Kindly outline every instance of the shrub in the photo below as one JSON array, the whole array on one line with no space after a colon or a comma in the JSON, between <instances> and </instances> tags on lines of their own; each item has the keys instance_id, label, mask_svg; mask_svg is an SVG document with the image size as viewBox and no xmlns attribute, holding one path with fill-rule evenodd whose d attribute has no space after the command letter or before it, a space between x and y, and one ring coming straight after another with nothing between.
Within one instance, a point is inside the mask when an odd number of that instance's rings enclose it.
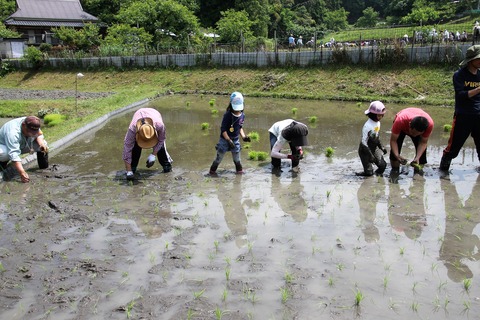
<instances>
[{"instance_id":1,"label":"shrub","mask_svg":"<svg viewBox=\"0 0 480 320\"><path fill-rule=\"evenodd\" d=\"M61 123L65 120L66 117L64 115L58 114L48 114L44 116L44 124L49 127L51 127L57 125Z\"/></svg>"},{"instance_id":2,"label":"shrub","mask_svg":"<svg viewBox=\"0 0 480 320\"><path fill-rule=\"evenodd\" d=\"M43 54L40 50L35 47L31 46L29 46L26 50L25 54L24 55L24 59L25 59L29 62L36 68L40 67L42 66L44 62L44 58Z\"/></svg>"}]
</instances>

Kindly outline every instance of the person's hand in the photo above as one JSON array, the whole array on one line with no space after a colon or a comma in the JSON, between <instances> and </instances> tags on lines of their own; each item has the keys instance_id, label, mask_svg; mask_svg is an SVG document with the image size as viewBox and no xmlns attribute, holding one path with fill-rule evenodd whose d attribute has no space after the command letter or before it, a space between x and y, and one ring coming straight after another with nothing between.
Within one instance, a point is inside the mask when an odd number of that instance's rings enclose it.
<instances>
[{"instance_id":1,"label":"person's hand","mask_svg":"<svg viewBox=\"0 0 480 320\"><path fill-rule=\"evenodd\" d=\"M24 171L20 173L21 180L23 183L27 183L30 182L29 175Z\"/></svg>"},{"instance_id":2,"label":"person's hand","mask_svg":"<svg viewBox=\"0 0 480 320\"><path fill-rule=\"evenodd\" d=\"M245 136L244 138L243 136L243 141L246 142L251 142L251 138L249 136Z\"/></svg>"},{"instance_id":3,"label":"person's hand","mask_svg":"<svg viewBox=\"0 0 480 320\"><path fill-rule=\"evenodd\" d=\"M41 145L39 149L40 151L46 154L46 152L47 154L49 150L47 146L45 145Z\"/></svg>"},{"instance_id":4,"label":"person's hand","mask_svg":"<svg viewBox=\"0 0 480 320\"><path fill-rule=\"evenodd\" d=\"M234 149L235 148L235 144L231 139L229 140L228 141L229 145L231 149Z\"/></svg>"},{"instance_id":5,"label":"person's hand","mask_svg":"<svg viewBox=\"0 0 480 320\"><path fill-rule=\"evenodd\" d=\"M387 149L383 147L382 149L381 149L384 155L388 154L387 153Z\"/></svg>"},{"instance_id":6,"label":"person's hand","mask_svg":"<svg viewBox=\"0 0 480 320\"><path fill-rule=\"evenodd\" d=\"M155 162L156 157L154 156L156 155L150 154L148 157L146 164L146 167L149 168L153 166Z\"/></svg>"},{"instance_id":7,"label":"person's hand","mask_svg":"<svg viewBox=\"0 0 480 320\"><path fill-rule=\"evenodd\" d=\"M400 155L397 157L397 158L399 162L403 165L406 165L408 161L406 160L408 159L406 159Z\"/></svg>"},{"instance_id":8,"label":"person's hand","mask_svg":"<svg viewBox=\"0 0 480 320\"><path fill-rule=\"evenodd\" d=\"M287 157L289 159L293 161L299 161L300 159L300 155L289 154Z\"/></svg>"}]
</instances>

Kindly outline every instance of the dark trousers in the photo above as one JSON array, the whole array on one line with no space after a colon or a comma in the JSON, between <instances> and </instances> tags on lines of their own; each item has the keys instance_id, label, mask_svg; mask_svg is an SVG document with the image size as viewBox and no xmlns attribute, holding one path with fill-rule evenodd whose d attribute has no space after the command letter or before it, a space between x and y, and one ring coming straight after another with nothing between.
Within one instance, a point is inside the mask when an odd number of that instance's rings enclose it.
<instances>
[{"instance_id":1,"label":"dark trousers","mask_svg":"<svg viewBox=\"0 0 480 320\"><path fill-rule=\"evenodd\" d=\"M401 152L402 147L406 134L403 132L401 132L397 140L398 149L399 155ZM414 137L410 136L415 147L415 151L417 151L418 145L421 139L421 135ZM421 156L419 160L419 164L423 164L422 165L427 163L426 150L425 150L423 154ZM396 161L398 160L394 157L392 152L390 152L390 160Z\"/></svg>"},{"instance_id":2,"label":"dark trousers","mask_svg":"<svg viewBox=\"0 0 480 320\"><path fill-rule=\"evenodd\" d=\"M157 154L157 159L158 157L159 162L164 169L171 167L171 164L169 160L169 157L166 150L165 145L163 145ZM138 146L138 145L136 142L132 150L132 161L131 166L133 171L135 172L139 162L141 156L142 148Z\"/></svg>"},{"instance_id":3,"label":"dark trousers","mask_svg":"<svg viewBox=\"0 0 480 320\"><path fill-rule=\"evenodd\" d=\"M358 151L362 164L365 173L369 175L373 175L373 167L372 163L378 167L376 171L377 174L382 174L385 170L387 164L386 163L383 157L383 151L376 147L372 149L373 151L361 143L360 144ZM371 155L373 155L373 159L371 159Z\"/></svg>"},{"instance_id":4,"label":"dark trousers","mask_svg":"<svg viewBox=\"0 0 480 320\"><path fill-rule=\"evenodd\" d=\"M468 137L471 135L474 141L476 147L477 155L480 161L480 115L467 115L459 114L454 116L451 131L447 146L443 152L443 159L450 160L456 158Z\"/></svg>"},{"instance_id":5,"label":"dark trousers","mask_svg":"<svg viewBox=\"0 0 480 320\"><path fill-rule=\"evenodd\" d=\"M274 168L280 168L281 166L281 159L271 157L271 163ZM270 140L271 150L275 144L277 140L276 136L270 132ZM300 151L294 146L290 143L289 144L292 155L296 155L300 153ZM299 164L299 160L292 159L292 168L297 167Z\"/></svg>"}]
</instances>

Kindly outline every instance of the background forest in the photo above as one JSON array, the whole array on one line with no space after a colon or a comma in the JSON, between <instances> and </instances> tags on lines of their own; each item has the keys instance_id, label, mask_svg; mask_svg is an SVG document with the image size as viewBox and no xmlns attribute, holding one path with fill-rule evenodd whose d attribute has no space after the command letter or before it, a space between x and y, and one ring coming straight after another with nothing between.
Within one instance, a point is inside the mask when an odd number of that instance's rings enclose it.
<instances>
[{"instance_id":1,"label":"background forest","mask_svg":"<svg viewBox=\"0 0 480 320\"><path fill-rule=\"evenodd\" d=\"M434 1L422 0L246 0L239 1L211 0L80 0L83 10L101 19L101 26L91 25L82 30L75 30L67 28L57 28L54 35L71 49L88 51L93 48L113 53L126 50L138 54L162 47L174 47L185 48L193 46L208 46L214 41L218 43L244 43L259 47L268 47L268 42L274 38L286 43L289 35L309 37L314 35L319 39L327 39L336 32L354 30L360 28L389 27L403 25L432 25L479 14L480 0L438 0ZM15 11L15 0L0 0L0 15L3 21ZM11 31L2 26L0 30L0 37L14 36ZM211 34L220 36L212 39Z\"/></svg>"}]
</instances>

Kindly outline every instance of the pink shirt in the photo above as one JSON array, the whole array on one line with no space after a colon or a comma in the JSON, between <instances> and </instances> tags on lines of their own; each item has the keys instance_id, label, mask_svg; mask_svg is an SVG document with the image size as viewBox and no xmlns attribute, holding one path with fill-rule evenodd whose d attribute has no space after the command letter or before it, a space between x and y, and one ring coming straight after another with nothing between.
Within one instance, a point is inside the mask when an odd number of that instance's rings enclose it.
<instances>
[{"instance_id":1,"label":"pink shirt","mask_svg":"<svg viewBox=\"0 0 480 320\"><path fill-rule=\"evenodd\" d=\"M127 163L131 163L132 157L132 151L136 141L136 125L137 121L143 118L148 118L152 119L155 128L157 132L158 138L158 142L153 148L153 152L151 153L157 154L158 152L164 144L166 137L166 132L162 117L160 113L156 110L152 108L141 108L135 112L126 134L124 142L123 156L123 160L127 162Z\"/></svg>"},{"instance_id":2,"label":"pink shirt","mask_svg":"<svg viewBox=\"0 0 480 320\"><path fill-rule=\"evenodd\" d=\"M428 121L429 125L425 131L421 136L425 138L429 137L434 127L434 123L430 115L421 109L411 107L413 108L407 108L400 111L396 114L391 131L393 135L394 134L399 134L402 132L408 135L411 120L416 117L419 116L425 117Z\"/></svg>"}]
</instances>

